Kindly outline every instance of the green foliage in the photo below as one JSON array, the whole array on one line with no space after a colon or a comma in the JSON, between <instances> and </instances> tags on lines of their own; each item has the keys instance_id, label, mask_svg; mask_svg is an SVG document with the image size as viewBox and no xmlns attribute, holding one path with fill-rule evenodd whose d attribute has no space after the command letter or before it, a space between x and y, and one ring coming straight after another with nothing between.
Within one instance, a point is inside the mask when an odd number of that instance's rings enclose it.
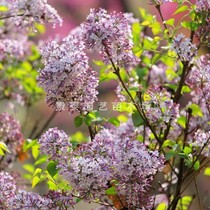
<instances>
[{"instance_id":1,"label":"green foliage","mask_svg":"<svg viewBox=\"0 0 210 210\"><path fill-rule=\"evenodd\" d=\"M174 14L177 14L187 11L189 8L187 5L183 5L177 9Z\"/></svg>"},{"instance_id":2,"label":"green foliage","mask_svg":"<svg viewBox=\"0 0 210 210\"><path fill-rule=\"evenodd\" d=\"M50 175L52 178L56 175L57 175L58 171L56 164L54 161L50 161L47 166L47 170Z\"/></svg>"},{"instance_id":3,"label":"green foliage","mask_svg":"<svg viewBox=\"0 0 210 210\"><path fill-rule=\"evenodd\" d=\"M138 127L144 124L144 121L140 115L136 110L132 115L132 119L134 126Z\"/></svg>"},{"instance_id":4,"label":"green foliage","mask_svg":"<svg viewBox=\"0 0 210 210\"><path fill-rule=\"evenodd\" d=\"M189 208L193 200L193 197L191 196L183 196L183 197L179 199L177 207L177 209L185 210L189 210Z\"/></svg>"},{"instance_id":5,"label":"green foliage","mask_svg":"<svg viewBox=\"0 0 210 210\"><path fill-rule=\"evenodd\" d=\"M192 115L195 117L203 117L203 114L201 108L196 104L192 104L187 107L188 109L189 111L189 109L192 110Z\"/></svg>"},{"instance_id":6,"label":"green foliage","mask_svg":"<svg viewBox=\"0 0 210 210\"><path fill-rule=\"evenodd\" d=\"M210 167L206 167L204 171L204 175L209 176L210 176Z\"/></svg>"},{"instance_id":7,"label":"green foliage","mask_svg":"<svg viewBox=\"0 0 210 210\"><path fill-rule=\"evenodd\" d=\"M110 117L112 118L109 118L108 122L116 126L119 126L120 125L120 121L115 117Z\"/></svg>"},{"instance_id":8,"label":"green foliage","mask_svg":"<svg viewBox=\"0 0 210 210\"><path fill-rule=\"evenodd\" d=\"M77 128L81 126L83 122L83 117L79 115L80 116L75 117L74 119L74 123Z\"/></svg>"},{"instance_id":9,"label":"green foliage","mask_svg":"<svg viewBox=\"0 0 210 210\"><path fill-rule=\"evenodd\" d=\"M166 210L167 209L167 205L165 203L162 203L158 204L158 205L155 210Z\"/></svg>"},{"instance_id":10,"label":"green foliage","mask_svg":"<svg viewBox=\"0 0 210 210\"><path fill-rule=\"evenodd\" d=\"M117 188L113 186L111 187L106 190L106 194L109 195L116 195L117 194L116 189Z\"/></svg>"},{"instance_id":11,"label":"green foliage","mask_svg":"<svg viewBox=\"0 0 210 210\"><path fill-rule=\"evenodd\" d=\"M5 143L1 142L0 143L0 156L4 156L5 155L5 151L6 152L10 153L10 151Z\"/></svg>"}]
</instances>

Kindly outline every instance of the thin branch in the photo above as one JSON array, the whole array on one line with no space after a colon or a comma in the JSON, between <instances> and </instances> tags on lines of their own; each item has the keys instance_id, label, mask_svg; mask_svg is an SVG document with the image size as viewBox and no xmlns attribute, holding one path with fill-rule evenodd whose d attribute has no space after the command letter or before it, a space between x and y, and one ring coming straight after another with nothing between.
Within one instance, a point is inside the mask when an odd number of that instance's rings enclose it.
<instances>
[{"instance_id":1,"label":"thin branch","mask_svg":"<svg viewBox=\"0 0 210 210\"><path fill-rule=\"evenodd\" d=\"M57 111L53 111L53 112L49 118L46 122L42 127L40 131L38 132L34 138L35 140L37 138L44 132L51 122L56 115L57 113Z\"/></svg>"}]
</instances>

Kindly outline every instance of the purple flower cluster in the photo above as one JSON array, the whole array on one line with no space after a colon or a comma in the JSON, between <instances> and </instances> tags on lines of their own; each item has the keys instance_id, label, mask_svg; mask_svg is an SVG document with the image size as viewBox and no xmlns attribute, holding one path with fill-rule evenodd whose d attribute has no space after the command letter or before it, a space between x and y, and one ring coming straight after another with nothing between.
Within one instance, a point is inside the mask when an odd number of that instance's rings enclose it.
<instances>
[{"instance_id":1,"label":"purple flower cluster","mask_svg":"<svg viewBox=\"0 0 210 210\"><path fill-rule=\"evenodd\" d=\"M26 26L33 26L34 22L41 23L48 22L53 24L53 26L57 25L57 24L61 25L62 24L62 20L60 16L58 14L56 10L47 3L47 0L16 0L12 2L12 4L11 9L13 13L13 15L17 15L16 20L17 25Z\"/></svg>"},{"instance_id":2,"label":"purple flower cluster","mask_svg":"<svg viewBox=\"0 0 210 210\"><path fill-rule=\"evenodd\" d=\"M6 60L10 57L12 56L13 57L17 59L20 59L24 57L25 53L24 46L23 48L23 43L19 42L19 41L7 39L3 39L0 43L0 61Z\"/></svg>"},{"instance_id":3,"label":"purple flower cluster","mask_svg":"<svg viewBox=\"0 0 210 210\"><path fill-rule=\"evenodd\" d=\"M67 38L63 39L60 44L54 41L47 44L41 49L41 53L44 61L45 67L40 72L38 79L40 86L43 87L47 94L46 96L46 100L48 104L57 110L61 111L66 109L71 112L77 111L87 111L88 107L87 106L88 103L94 103L97 99L97 92L96 88L98 84L98 80L95 72L91 70L88 64L88 58L84 52L84 44L76 37L70 34Z\"/></svg>"},{"instance_id":4,"label":"purple flower cluster","mask_svg":"<svg viewBox=\"0 0 210 210\"><path fill-rule=\"evenodd\" d=\"M69 206L73 206L75 203L73 200L73 196L64 192L54 191L49 191L47 195L43 196L40 196L39 194L32 192L28 192L17 188L16 185L14 178L8 173L6 172L0 172L0 209L20 210L34 210L41 209L48 210L55 209L64 210L68 208Z\"/></svg>"},{"instance_id":5,"label":"purple flower cluster","mask_svg":"<svg viewBox=\"0 0 210 210\"><path fill-rule=\"evenodd\" d=\"M196 45L192 44L190 39L189 38L185 38L185 34L184 36L181 32L181 34L177 35L174 39L172 43L171 48L173 50L177 53L178 56L181 61L191 61L193 57L197 55L197 49Z\"/></svg>"},{"instance_id":6,"label":"purple flower cluster","mask_svg":"<svg viewBox=\"0 0 210 210\"><path fill-rule=\"evenodd\" d=\"M194 62L194 65L189 73L189 74L186 80L187 84L189 85L192 90L191 93L192 99L191 101L199 106L202 111L203 116L201 117L197 117L197 119L191 120L191 125L192 129L197 127L197 126L201 127L206 130L210 128L208 123L210 119L210 95L209 91L210 87L210 77L209 79L210 71L210 54L205 54L207 55L203 55Z\"/></svg>"},{"instance_id":7,"label":"purple flower cluster","mask_svg":"<svg viewBox=\"0 0 210 210\"><path fill-rule=\"evenodd\" d=\"M123 124L117 128L112 126L108 129L102 129L95 137L93 141L79 146L73 151L68 154L62 155L62 158L58 159L58 167L60 170L60 174L71 184L74 193L78 193L79 196L89 201L106 196L106 191L110 186L115 186L118 195L125 198L126 202L126 205L132 208L141 207L148 209L151 204L152 206L152 197L150 197L149 192L154 175L163 167L163 158L159 156L158 152L153 152L148 150L145 145L135 139L136 137L136 133L131 121L126 124ZM43 141L41 138L40 142L42 147Z\"/></svg>"},{"instance_id":8,"label":"purple flower cluster","mask_svg":"<svg viewBox=\"0 0 210 210\"><path fill-rule=\"evenodd\" d=\"M164 128L166 123L167 123L171 120L172 123L176 122L176 120L179 116L179 104L175 104L171 98L171 96L169 92L163 88L161 88L157 86L150 86L147 91L144 95L144 101L142 105L142 108L145 113L146 117L149 119L150 123L157 126L157 124L159 128Z\"/></svg>"},{"instance_id":9,"label":"purple flower cluster","mask_svg":"<svg viewBox=\"0 0 210 210\"><path fill-rule=\"evenodd\" d=\"M0 12L1 20L2 24L0 28L0 61L4 60L10 60L7 58L23 59L27 55L30 48L31 43L28 39L28 34L33 28L35 32L36 30L35 23L39 23L44 24L45 22L49 22L53 24L53 26L57 25L57 24L61 25L62 21L60 17L57 13L56 10L47 3L47 0L16 0L12 1L8 1L4 2L4 1L0 2L0 6L6 6L8 9L8 11Z\"/></svg>"},{"instance_id":10,"label":"purple flower cluster","mask_svg":"<svg viewBox=\"0 0 210 210\"><path fill-rule=\"evenodd\" d=\"M203 11L207 11L210 10L210 4L209 0L196 0L196 10L199 12Z\"/></svg>"},{"instance_id":11,"label":"purple flower cluster","mask_svg":"<svg viewBox=\"0 0 210 210\"><path fill-rule=\"evenodd\" d=\"M9 79L1 79L0 82L0 98L4 98L9 100L10 104L13 104L11 103L14 99L14 101L23 106L25 103L26 97L23 90L23 87L17 79L11 78Z\"/></svg>"},{"instance_id":12,"label":"purple flower cluster","mask_svg":"<svg viewBox=\"0 0 210 210\"><path fill-rule=\"evenodd\" d=\"M43 153L49 156L49 158L55 161L57 161L68 152L68 150L71 146L68 135L63 131L56 128L50 128L48 131L43 134L42 135L39 140L39 144L41 145L41 148L40 148L42 152Z\"/></svg>"},{"instance_id":13,"label":"purple flower cluster","mask_svg":"<svg viewBox=\"0 0 210 210\"><path fill-rule=\"evenodd\" d=\"M16 190L16 185L13 178L8 174L10 173L4 172L0 172L0 209L9 209L10 206L9 201L15 196Z\"/></svg>"},{"instance_id":14,"label":"purple flower cluster","mask_svg":"<svg viewBox=\"0 0 210 210\"><path fill-rule=\"evenodd\" d=\"M190 72L187 80L191 88L193 88L196 92L201 98L204 97L206 98L206 102L210 100L210 95L209 91L210 87L210 76L209 78L210 72L210 54L206 54L195 60L195 64Z\"/></svg>"},{"instance_id":15,"label":"purple flower cluster","mask_svg":"<svg viewBox=\"0 0 210 210\"><path fill-rule=\"evenodd\" d=\"M16 157L17 153L20 149L23 143L23 136L21 132L21 129L19 124L13 117L6 113L1 113L0 116L0 136L1 142L5 143L10 151L11 153L6 155L3 162L1 164L1 168L3 168L13 161L14 158Z\"/></svg>"},{"instance_id":16,"label":"purple flower cluster","mask_svg":"<svg viewBox=\"0 0 210 210\"><path fill-rule=\"evenodd\" d=\"M86 21L81 26L83 33L83 38L87 47L86 48L99 50L103 60L105 64L113 64L118 67L122 67L128 69L137 64L139 60L135 56L132 51L133 44L132 40L131 27L131 23L132 21L130 16L120 13L113 12L109 14L106 10L102 9L96 10L98 9L91 9L90 13L87 17Z\"/></svg>"},{"instance_id":17,"label":"purple flower cluster","mask_svg":"<svg viewBox=\"0 0 210 210\"><path fill-rule=\"evenodd\" d=\"M194 134L193 138L192 139L191 138L189 142L198 152L202 152L200 153L207 157L210 157L210 131L205 132L204 130L200 129L198 129Z\"/></svg>"}]
</instances>

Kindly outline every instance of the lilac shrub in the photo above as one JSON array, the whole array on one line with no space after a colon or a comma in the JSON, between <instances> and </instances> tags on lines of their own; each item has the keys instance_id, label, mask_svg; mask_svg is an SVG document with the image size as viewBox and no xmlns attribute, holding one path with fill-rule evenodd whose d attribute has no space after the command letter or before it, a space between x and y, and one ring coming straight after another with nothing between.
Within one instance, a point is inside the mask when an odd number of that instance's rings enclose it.
<instances>
[{"instance_id":1,"label":"lilac shrub","mask_svg":"<svg viewBox=\"0 0 210 210\"><path fill-rule=\"evenodd\" d=\"M101 205L96 209L117 210L162 210L189 209L198 201L200 209L205 209L208 204L200 195L196 177L198 174L210 176L209 160L210 156L210 85L209 22L210 6L207 0L196 0L195 4L185 0L173 1L148 1L159 13L161 22L153 15L148 14L144 9L140 9L141 19L135 18L132 13L109 12L102 8L92 9L84 22L69 33L66 38L45 42L38 51L30 36L31 32L35 36L47 21L54 26L60 25L62 21L56 10L49 5L46 0L12 0L0 2L0 17L2 25L0 29L0 68L2 72L0 76L0 100L15 101L28 109L32 106L41 92L38 85L42 88L46 94L46 103L55 111L39 131L36 124L29 135L25 137L24 130L27 120L21 126L14 118L5 112L0 114L0 209L22 209L52 209L63 210L76 208L76 204L81 201ZM110 79L117 84L115 103L118 116L104 116L98 102L100 85ZM74 121L76 127L86 126L88 132L69 135L59 128L47 128L55 113L65 112L76 114ZM175 16L165 20L161 5L171 2L177 7L174 14L183 15L178 24ZM28 172L19 179L13 172L13 166L17 161L26 159L31 156L32 163L24 163L22 168ZM29 181L33 189L41 183L47 187L47 193L35 193L26 188ZM101 60L90 61L89 57L94 59L95 53L99 54ZM190 190L189 185L194 182L197 191ZM96 64L101 69L97 72L94 68ZM25 79L31 74L30 80ZM28 94L34 100L29 100ZM27 183L23 184L23 177ZM36 74L38 86L35 80Z\"/></svg>"}]
</instances>

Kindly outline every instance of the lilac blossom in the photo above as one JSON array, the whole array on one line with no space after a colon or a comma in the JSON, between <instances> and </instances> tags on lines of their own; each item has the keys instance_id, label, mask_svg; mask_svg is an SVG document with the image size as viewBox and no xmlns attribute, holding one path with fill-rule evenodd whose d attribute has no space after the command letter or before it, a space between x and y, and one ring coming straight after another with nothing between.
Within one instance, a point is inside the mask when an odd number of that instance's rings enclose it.
<instances>
[{"instance_id":1,"label":"lilac blossom","mask_svg":"<svg viewBox=\"0 0 210 210\"><path fill-rule=\"evenodd\" d=\"M150 86L144 96L144 100L142 106L142 108L144 112L146 117L147 117L151 124L158 126L158 127L163 129L170 120L172 124L174 124L179 116L179 104L175 104L171 98L171 97L170 93L166 91L166 89L158 87L159 86Z\"/></svg>"},{"instance_id":2,"label":"lilac blossom","mask_svg":"<svg viewBox=\"0 0 210 210\"><path fill-rule=\"evenodd\" d=\"M0 42L0 61L7 60L10 58L20 59L24 57L25 53L25 49L24 48L23 43L20 42L15 40L5 39Z\"/></svg>"},{"instance_id":3,"label":"lilac blossom","mask_svg":"<svg viewBox=\"0 0 210 210\"><path fill-rule=\"evenodd\" d=\"M189 38L185 38L185 34L184 36L181 32L181 34L178 34L174 39L171 46L171 49L176 52L181 61L191 61L193 57L197 55L197 48L195 44L192 44L190 39Z\"/></svg>"},{"instance_id":4,"label":"lilac blossom","mask_svg":"<svg viewBox=\"0 0 210 210\"><path fill-rule=\"evenodd\" d=\"M49 191L46 195L42 196L37 193L32 192L28 192L17 187L14 179L9 173L5 172L0 172L0 208L2 209L19 210L35 210L39 209L48 210L54 209L55 210L66 210L69 206L73 206L75 203L73 199L72 195L65 192L53 191Z\"/></svg>"},{"instance_id":5,"label":"lilac blossom","mask_svg":"<svg viewBox=\"0 0 210 210\"><path fill-rule=\"evenodd\" d=\"M12 4L12 9L11 9L13 13L16 12L15 15L17 15L16 19L16 23L17 25L28 26L32 26L36 22L41 23L48 22L53 24L53 26L62 24L62 20L60 16L58 14L56 10L47 3L47 0L15 0Z\"/></svg>"},{"instance_id":6,"label":"lilac blossom","mask_svg":"<svg viewBox=\"0 0 210 210\"><path fill-rule=\"evenodd\" d=\"M58 167L62 176L70 183L73 188L73 191L85 199L90 201L105 196L106 194L105 190L112 186L113 186L112 180L115 180L114 185L116 189L119 196L125 197L126 205L133 208L138 207L144 207L148 210L152 203L153 198L149 196L149 191L153 177L163 166L163 158L159 156L158 152L149 151L143 144L136 140L135 141L136 136L134 127L130 120L127 124L123 124L117 128L113 127L108 129L103 129L97 134L92 142L81 145L67 157L58 162ZM127 188L131 193L132 194L127 193Z\"/></svg>"},{"instance_id":7,"label":"lilac blossom","mask_svg":"<svg viewBox=\"0 0 210 210\"><path fill-rule=\"evenodd\" d=\"M97 92L96 88L98 84L98 80L96 77L96 73L92 70L90 68L88 64L88 58L84 52L84 46L83 42L72 35L69 35L67 38L63 39L60 44L54 41L45 45L41 50L42 55L45 67L40 72L38 79L40 86L43 87L46 92L46 100L48 104L57 110L61 111L66 109L71 112L77 111L87 111L88 109L87 105L90 103L94 103L97 99Z\"/></svg>"},{"instance_id":8,"label":"lilac blossom","mask_svg":"<svg viewBox=\"0 0 210 210\"><path fill-rule=\"evenodd\" d=\"M7 153L2 162L0 168L4 168L10 164L16 157L22 146L23 142L23 134L22 136L20 125L13 117L6 113L1 113L0 116L0 136L1 142L5 143L10 151L12 153Z\"/></svg>"},{"instance_id":9,"label":"lilac blossom","mask_svg":"<svg viewBox=\"0 0 210 210\"><path fill-rule=\"evenodd\" d=\"M106 10L102 9L97 10L95 9L91 9L90 13L87 17L86 21L81 25L83 32L83 38L88 49L95 49L99 51L105 64L110 65L108 64L113 64L117 67L122 67L128 69L137 64L138 60L133 53L132 50L133 45L131 32L130 17L121 13L113 12L109 14Z\"/></svg>"},{"instance_id":10,"label":"lilac blossom","mask_svg":"<svg viewBox=\"0 0 210 210\"><path fill-rule=\"evenodd\" d=\"M21 105L22 106L24 105L26 100L26 96L24 94L23 87L18 80L13 78L9 79L5 79L7 78L0 80L0 98L4 98L10 101L14 101Z\"/></svg>"},{"instance_id":11,"label":"lilac blossom","mask_svg":"<svg viewBox=\"0 0 210 210\"><path fill-rule=\"evenodd\" d=\"M13 210L17 210L21 209L22 210L26 210L31 209L29 210L46 209L51 209L47 207L49 206L48 205L53 202L51 200L44 197L42 197L38 194L37 193L29 192L22 190L19 189L16 193L16 194L11 201L12 206L11 209Z\"/></svg>"},{"instance_id":12,"label":"lilac blossom","mask_svg":"<svg viewBox=\"0 0 210 210\"><path fill-rule=\"evenodd\" d=\"M189 84L189 86L195 90L197 94L199 94L201 98L204 97L205 97L207 102L208 101L210 100L209 88L210 90L210 76L209 78L210 72L210 54L207 54L203 55L199 58L195 60L195 64L189 74L187 81Z\"/></svg>"},{"instance_id":13,"label":"lilac blossom","mask_svg":"<svg viewBox=\"0 0 210 210\"><path fill-rule=\"evenodd\" d=\"M210 128L208 123L210 120L210 95L209 91L210 87L210 77L209 79L210 71L210 54L207 54L203 55L199 58L195 60L195 64L194 65L189 73L188 77L186 79L187 84L189 85L191 89L192 89L191 94L192 99L190 103L194 103L198 105L199 105L203 115L202 117L193 117L193 118L190 122L191 128L193 129L197 127L197 126L201 127L206 130Z\"/></svg>"},{"instance_id":14,"label":"lilac blossom","mask_svg":"<svg viewBox=\"0 0 210 210\"><path fill-rule=\"evenodd\" d=\"M9 173L5 172L1 171L3 172L0 172L0 208L3 209L9 209L10 207L10 202L15 195L16 191L16 186L15 182L13 178Z\"/></svg>"},{"instance_id":15,"label":"lilac blossom","mask_svg":"<svg viewBox=\"0 0 210 210\"><path fill-rule=\"evenodd\" d=\"M70 144L68 135L63 131L62 130L58 130L58 128L51 128L43 134L42 135L39 140L39 141L41 152L49 156L50 159L57 161L58 161L60 157L61 159L63 155L68 152L68 150L72 145Z\"/></svg>"},{"instance_id":16,"label":"lilac blossom","mask_svg":"<svg viewBox=\"0 0 210 210\"><path fill-rule=\"evenodd\" d=\"M48 205L48 209L63 210L68 209L69 207L74 205L76 203L73 200L73 199L72 195L67 193L68 192L62 192L50 190L45 197L46 198L51 200Z\"/></svg>"},{"instance_id":17,"label":"lilac blossom","mask_svg":"<svg viewBox=\"0 0 210 210\"><path fill-rule=\"evenodd\" d=\"M207 131L207 132L201 129L198 129L194 134L193 138L189 140L189 142L196 150L196 151L200 152L201 150L201 154L202 154L207 157L210 157L210 131Z\"/></svg>"},{"instance_id":18,"label":"lilac blossom","mask_svg":"<svg viewBox=\"0 0 210 210\"><path fill-rule=\"evenodd\" d=\"M196 0L196 10L199 12L204 11L208 11L210 8L210 4L209 0Z\"/></svg>"}]
</instances>

